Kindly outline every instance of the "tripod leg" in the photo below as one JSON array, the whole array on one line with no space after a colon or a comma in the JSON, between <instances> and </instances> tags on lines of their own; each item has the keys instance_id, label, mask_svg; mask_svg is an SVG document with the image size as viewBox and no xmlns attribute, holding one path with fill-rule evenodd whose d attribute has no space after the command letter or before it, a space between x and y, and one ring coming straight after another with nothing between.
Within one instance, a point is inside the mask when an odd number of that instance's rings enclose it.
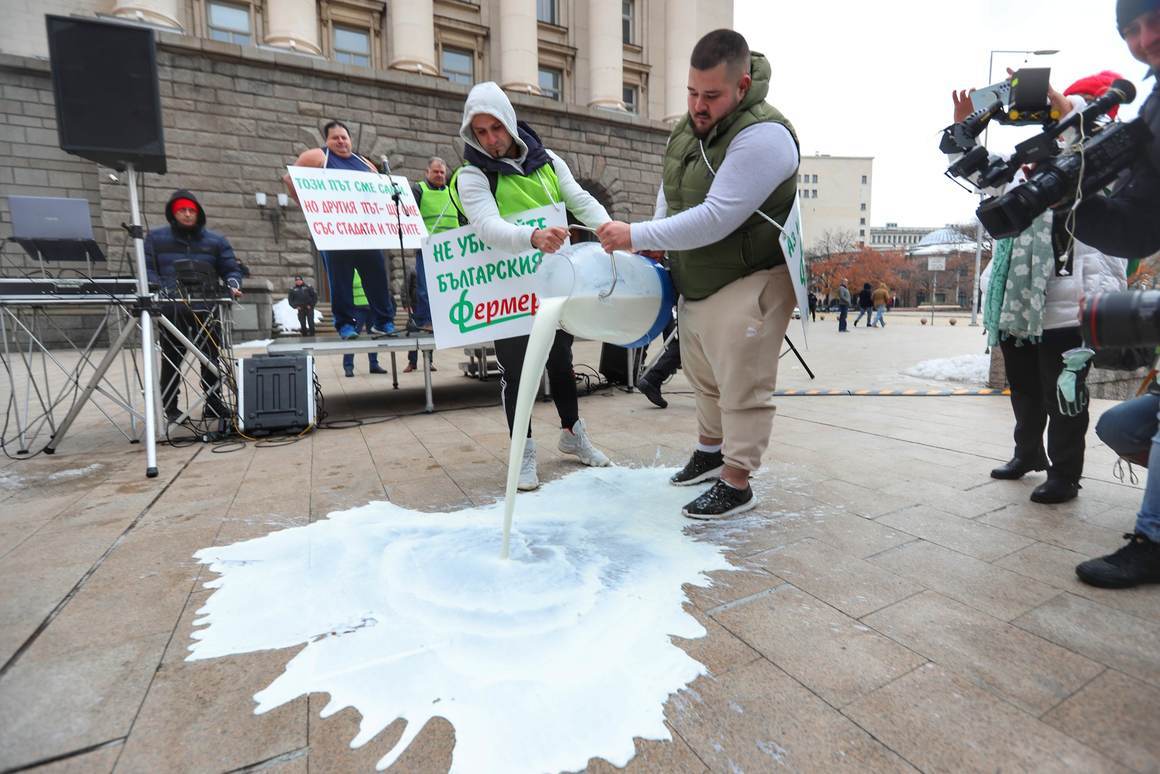
<instances>
[{"instance_id":1,"label":"tripod leg","mask_svg":"<svg viewBox=\"0 0 1160 774\"><path fill-rule=\"evenodd\" d=\"M53 454L87 401L103 378L105 373L120 353L125 342L133 330L133 326L125 325L116 340L109 348L105 355L97 366L83 391L74 402L67 415L58 428L44 450L45 454ZM146 370L146 379L150 377L151 371ZM146 414L147 426L148 431L148 415ZM147 405L147 411L151 407Z\"/></svg>"},{"instance_id":2,"label":"tripod leg","mask_svg":"<svg viewBox=\"0 0 1160 774\"><path fill-rule=\"evenodd\" d=\"M809 376L811 380L816 378L814 374L789 337L785 335L785 341L793 352Z\"/></svg>"}]
</instances>

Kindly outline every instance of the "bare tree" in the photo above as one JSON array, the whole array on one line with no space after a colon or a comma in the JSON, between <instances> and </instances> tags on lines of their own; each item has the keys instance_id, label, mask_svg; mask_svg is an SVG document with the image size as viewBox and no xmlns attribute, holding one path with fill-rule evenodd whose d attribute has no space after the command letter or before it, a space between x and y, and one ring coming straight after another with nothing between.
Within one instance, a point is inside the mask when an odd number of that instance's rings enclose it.
<instances>
[{"instance_id":1,"label":"bare tree","mask_svg":"<svg viewBox=\"0 0 1160 774\"><path fill-rule=\"evenodd\" d=\"M858 246L858 241L855 234L852 230L831 230L827 229L820 237L813 241L811 246L806 252L807 259L820 258L850 253L856 251Z\"/></svg>"}]
</instances>

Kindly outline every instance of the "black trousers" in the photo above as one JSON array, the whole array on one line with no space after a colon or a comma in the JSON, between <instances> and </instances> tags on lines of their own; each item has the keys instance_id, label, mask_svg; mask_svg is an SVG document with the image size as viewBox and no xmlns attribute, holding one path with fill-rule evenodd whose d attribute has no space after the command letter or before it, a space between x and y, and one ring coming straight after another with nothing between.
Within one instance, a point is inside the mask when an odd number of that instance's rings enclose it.
<instances>
[{"instance_id":1,"label":"black trousers","mask_svg":"<svg viewBox=\"0 0 1160 774\"><path fill-rule=\"evenodd\" d=\"M561 428L571 428L579 418L578 409L578 395L572 367L572 335L558 329L550 350L546 366L551 394L561 421ZM521 336L494 341L494 347L497 361L501 370L501 394L509 428L509 436L513 429L520 382L529 336ZM531 436L530 423L527 436Z\"/></svg>"},{"instance_id":2,"label":"black trousers","mask_svg":"<svg viewBox=\"0 0 1160 774\"><path fill-rule=\"evenodd\" d=\"M313 307L298 307L297 312L301 334L305 336L315 336L315 332L314 311Z\"/></svg>"},{"instance_id":3,"label":"black trousers","mask_svg":"<svg viewBox=\"0 0 1160 774\"><path fill-rule=\"evenodd\" d=\"M1078 327L1046 330L1040 343L1017 346L1013 340L1002 341L1006 377L1011 389L1011 403L1015 418L1015 456L1031 461L1044 453L1043 437L1045 426L1047 431L1047 455L1050 461L1049 477L1078 481L1082 473L1085 449L1085 436L1089 421L1088 409L1073 417L1065 416L1059 412L1056 390L1056 381L1063 368L1061 356L1066 350L1083 345ZM1080 380L1087 376L1086 368L1080 373Z\"/></svg>"},{"instance_id":4,"label":"black trousers","mask_svg":"<svg viewBox=\"0 0 1160 774\"><path fill-rule=\"evenodd\" d=\"M679 331L670 341L656 361L641 378L659 387L681 367L681 361L679 341ZM675 320L670 325L666 326L662 338L666 338L678 328Z\"/></svg>"},{"instance_id":5,"label":"black trousers","mask_svg":"<svg viewBox=\"0 0 1160 774\"><path fill-rule=\"evenodd\" d=\"M182 305L163 312L166 318L207 356L216 365L219 361L219 344L222 334L221 326L215 315L209 311L194 311ZM161 396L163 406L167 412L176 409L181 383L179 367L187 351L186 346L164 327L159 325L162 355L161 372ZM204 406L206 415L227 417L231 414L225 407L218 389L219 379L215 373L199 361L203 394L207 396Z\"/></svg>"}]
</instances>

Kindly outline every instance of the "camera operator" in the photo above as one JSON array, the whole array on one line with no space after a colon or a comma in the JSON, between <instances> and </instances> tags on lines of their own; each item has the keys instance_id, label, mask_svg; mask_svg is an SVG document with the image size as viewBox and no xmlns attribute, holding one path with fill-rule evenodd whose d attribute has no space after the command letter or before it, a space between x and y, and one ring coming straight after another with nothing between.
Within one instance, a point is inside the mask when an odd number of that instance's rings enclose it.
<instances>
[{"instance_id":1,"label":"camera operator","mask_svg":"<svg viewBox=\"0 0 1160 774\"><path fill-rule=\"evenodd\" d=\"M1107 588L1126 588L1148 583L1160 583L1160 475L1148 476L1145 490L1133 533L1125 535L1129 542L1114 553L1081 563L1076 568L1076 575L1086 584ZM1103 414L1097 424L1096 432L1100 439L1123 458L1152 469L1160 468L1160 387L1153 381L1147 394L1119 404Z\"/></svg>"},{"instance_id":2,"label":"camera operator","mask_svg":"<svg viewBox=\"0 0 1160 774\"><path fill-rule=\"evenodd\" d=\"M1123 290L1126 286L1126 264L1072 238L1065 214L1048 211L1037 217L1027 229L1012 239L998 240L988 272L984 318L990 346L1001 346L1015 421L1013 458L990 472L993 479L1018 480L1031 471L1047 470L1047 480L1032 491L1030 501L1043 504L1062 503L1076 498L1080 487L1089 417L1086 402L1074 413L1063 413L1056 398L1057 381L1065 367L1065 353L1084 344L1079 329L1079 306L1082 295L1102 290ZM1086 106L1085 97L1099 97L1119 75L1107 72L1078 81L1066 90L1070 98L1049 89L1048 98L1063 117ZM961 122L972 110L968 91L953 92L955 123ZM1086 363L1072 370L1081 384L1088 370ZM1008 187L1018 186L1024 177L1021 172ZM1047 449L1043 443L1044 429L1047 433Z\"/></svg>"},{"instance_id":3,"label":"camera operator","mask_svg":"<svg viewBox=\"0 0 1160 774\"><path fill-rule=\"evenodd\" d=\"M1143 258L1160 249L1160 165L1160 80L1156 80L1152 91L1141 107L1139 115L1152 131L1152 139L1133 164L1122 172L1111 195L1086 198L1077 208L1075 233L1082 240L1102 250L1129 258ZM1130 51L1135 58L1149 66L1149 75L1155 78L1160 67L1160 0L1117 0L1117 26Z\"/></svg>"}]
</instances>

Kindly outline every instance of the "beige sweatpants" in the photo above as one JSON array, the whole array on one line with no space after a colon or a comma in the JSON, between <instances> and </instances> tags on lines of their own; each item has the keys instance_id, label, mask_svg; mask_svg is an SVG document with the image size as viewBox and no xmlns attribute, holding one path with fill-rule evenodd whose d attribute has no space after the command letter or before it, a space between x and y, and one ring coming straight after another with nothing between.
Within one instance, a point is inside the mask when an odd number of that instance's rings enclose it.
<instances>
[{"instance_id":1,"label":"beige sweatpants","mask_svg":"<svg viewBox=\"0 0 1160 774\"><path fill-rule=\"evenodd\" d=\"M731 283L705 299L691 302L681 297L678 306L679 341L683 370L694 389L699 433L706 438L722 438L725 463L752 472L758 469L770 438L775 407L771 395L775 391L780 349L795 305L795 293L785 265L759 271Z\"/></svg>"}]
</instances>

